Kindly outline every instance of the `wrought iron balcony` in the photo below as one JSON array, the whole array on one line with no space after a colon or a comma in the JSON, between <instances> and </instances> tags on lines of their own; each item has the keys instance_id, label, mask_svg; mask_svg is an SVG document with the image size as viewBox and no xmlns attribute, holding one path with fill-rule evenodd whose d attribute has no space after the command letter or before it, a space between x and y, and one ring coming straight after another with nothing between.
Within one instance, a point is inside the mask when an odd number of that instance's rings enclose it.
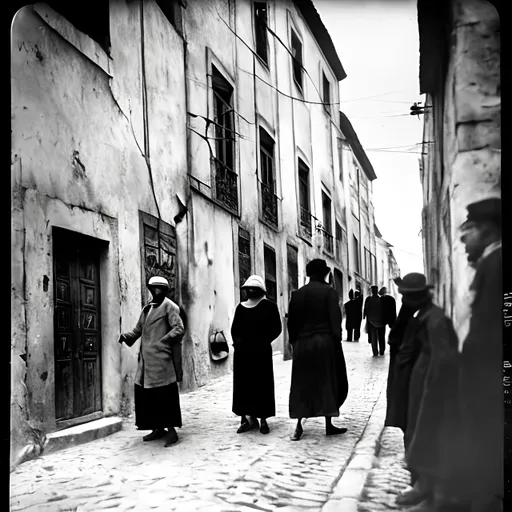
<instances>
[{"instance_id":1,"label":"wrought iron balcony","mask_svg":"<svg viewBox=\"0 0 512 512\"><path fill-rule=\"evenodd\" d=\"M333 236L328 232L324 230L323 229L324 246L324 250L329 253L333 254Z\"/></svg>"},{"instance_id":2,"label":"wrought iron balcony","mask_svg":"<svg viewBox=\"0 0 512 512\"><path fill-rule=\"evenodd\" d=\"M215 194L216 200L222 204L228 209L234 213L238 214L238 197L237 174L233 171L217 160L216 159L215 188Z\"/></svg>"},{"instance_id":3,"label":"wrought iron balcony","mask_svg":"<svg viewBox=\"0 0 512 512\"><path fill-rule=\"evenodd\" d=\"M261 183L261 187L262 213L264 220L277 227L278 223L278 218L277 197L273 191L272 187L265 183Z\"/></svg>"},{"instance_id":4,"label":"wrought iron balcony","mask_svg":"<svg viewBox=\"0 0 512 512\"><path fill-rule=\"evenodd\" d=\"M307 238L311 238L312 234L312 217L311 212L304 208L300 206L300 216L301 234Z\"/></svg>"}]
</instances>

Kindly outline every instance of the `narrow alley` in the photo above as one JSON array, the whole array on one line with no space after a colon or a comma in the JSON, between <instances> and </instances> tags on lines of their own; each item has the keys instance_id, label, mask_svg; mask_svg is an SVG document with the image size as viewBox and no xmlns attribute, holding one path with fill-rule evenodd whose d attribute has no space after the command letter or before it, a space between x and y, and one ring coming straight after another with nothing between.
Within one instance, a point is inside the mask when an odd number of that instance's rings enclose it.
<instances>
[{"instance_id":1,"label":"narrow alley","mask_svg":"<svg viewBox=\"0 0 512 512\"><path fill-rule=\"evenodd\" d=\"M385 398L388 356L373 358L365 337L358 343L343 342L350 387L348 398L334 423L349 428L346 435L325 437L323 418L309 419L304 423L305 433L299 442L290 441L294 423L288 416L288 396L292 361L283 361L280 355L274 358L277 416L269 419L270 434L264 436L257 431L236 435L239 419L231 413L231 375L224 376L194 392L181 394L184 427L179 431L180 441L176 446L164 449L162 440L144 444L141 440L143 433L136 430L131 419L126 420L122 430L110 436L41 457L20 465L11 475L11 511L39 511L160 510L228 512L288 510L331 510L332 493L364 432L379 399ZM371 446L367 462L371 465L374 450Z\"/></svg>"}]
</instances>

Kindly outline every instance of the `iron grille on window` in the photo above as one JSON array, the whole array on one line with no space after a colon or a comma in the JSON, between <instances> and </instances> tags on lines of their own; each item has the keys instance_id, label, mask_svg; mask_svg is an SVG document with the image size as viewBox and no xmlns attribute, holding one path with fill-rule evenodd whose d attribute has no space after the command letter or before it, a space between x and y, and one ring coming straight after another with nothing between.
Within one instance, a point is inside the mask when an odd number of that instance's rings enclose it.
<instances>
[{"instance_id":1,"label":"iron grille on window","mask_svg":"<svg viewBox=\"0 0 512 512\"><path fill-rule=\"evenodd\" d=\"M330 233L325 230L323 230L324 245L324 249L326 252L333 253L333 237Z\"/></svg>"},{"instance_id":2,"label":"iron grille on window","mask_svg":"<svg viewBox=\"0 0 512 512\"><path fill-rule=\"evenodd\" d=\"M214 104L215 138L215 196L217 200L234 213L238 213L238 192L237 175L234 170L235 156L235 134L234 111L232 105L232 101L233 89L216 68L212 65L212 79Z\"/></svg>"},{"instance_id":3,"label":"iron grille on window","mask_svg":"<svg viewBox=\"0 0 512 512\"><path fill-rule=\"evenodd\" d=\"M302 235L311 238L312 234L312 216L310 212L306 209L300 206L300 219L301 231Z\"/></svg>"},{"instance_id":4,"label":"iron grille on window","mask_svg":"<svg viewBox=\"0 0 512 512\"><path fill-rule=\"evenodd\" d=\"M275 191L274 149L274 142L265 130L260 127L260 154L261 176L261 185L260 189L261 193L262 209L262 213L264 220L277 227L278 223L277 198Z\"/></svg>"},{"instance_id":5,"label":"iron grille on window","mask_svg":"<svg viewBox=\"0 0 512 512\"><path fill-rule=\"evenodd\" d=\"M250 242L250 236L249 232L242 228L239 228L238 239L239 274L239 286L241 287L251 274L251 265ZM245 292L243 289L240 289L241 302L246 299Z\"/></svg>"},{"instance_id":6,"label":"iron grille on window","mask_svg":"<svg viewBox=\"0 0 512 512\"><path fill-rule=\"evenodd\" d=\"M277 302L277 290L276 255L274 249L264 244L264 254L265 276L265 284L267 291L267 298L272 301Z\"/></svg>"}]
</instances>

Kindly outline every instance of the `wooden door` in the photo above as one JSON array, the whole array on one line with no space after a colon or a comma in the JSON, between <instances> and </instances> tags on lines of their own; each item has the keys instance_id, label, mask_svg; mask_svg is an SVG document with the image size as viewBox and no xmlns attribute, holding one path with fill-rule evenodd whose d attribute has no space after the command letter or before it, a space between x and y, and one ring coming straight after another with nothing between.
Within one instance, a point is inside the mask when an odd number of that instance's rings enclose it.
<instances>
[{"instance_id":1,"label":"wooden door","mask_svg":"<svg viewBox=\"0 0 512 512\"><path fill-rule=\"evenodd\" d=\"M99 252L96 244L92 243L90 238L68 232L64 235L59 231L54 232L54 304L55 308L54 318L55 392L56 420L67 420L84 416L101 410L101 366L100 313Z\"/></svg>"}]
</instances>

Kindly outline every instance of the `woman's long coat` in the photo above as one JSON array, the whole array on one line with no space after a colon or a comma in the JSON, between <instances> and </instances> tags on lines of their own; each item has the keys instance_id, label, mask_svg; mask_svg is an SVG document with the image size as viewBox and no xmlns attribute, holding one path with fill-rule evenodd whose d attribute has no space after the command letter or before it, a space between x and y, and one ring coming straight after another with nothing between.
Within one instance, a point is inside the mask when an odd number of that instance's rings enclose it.
<instances>
[{"instance_id":1,"label":"woman's long coat","mask_svg":"<svg viewBox=\"0 0 512 512\"><path fill-rule=\"evenodd\" d=\"M281 318L276 304L266 299L262 299L256 306L248 308L240 304L236 308L231 330L234 349L233 374L233 397L232 410L236 415L243 416L247 415L259 418L267 418L275 415L275 399L273 365L273 352L271 344L280 334L282 330Z\"/></svg>"},{"instance_id":2,"label":"woman's long coat","mask_svg":"<svg viewBox=\"0 0 512 512\"><path fill-rule=\"evenodd\" d=\"M325 282L312 280L307 284L292 293L288 314L288 325L289 339L293 349L292 377L289 409L291 418L300 418L324 416L339 416L339 409L346 399L348 392L348 381L345 361L341 343L342 329L341 323L342 319L336 291Z\"/></svg>"},{"instance_id":3,"label":"woman's long coat","mask_svg":"<svg viewBox=\"0 0 512 512\"><path fill-rule=\"evenodd\" d=\"M145 388L154 388L168 385L181 380L182 376L181 353L181 344L184 331L184 327L179 312L179 307L172 301L166 297L158 307L153 307L150 303L144 307L134 330L123 334L126 344L131 347L140 336L141 342L138 360L138 366L134 383Z\"/></svg>"}]
</instances>

